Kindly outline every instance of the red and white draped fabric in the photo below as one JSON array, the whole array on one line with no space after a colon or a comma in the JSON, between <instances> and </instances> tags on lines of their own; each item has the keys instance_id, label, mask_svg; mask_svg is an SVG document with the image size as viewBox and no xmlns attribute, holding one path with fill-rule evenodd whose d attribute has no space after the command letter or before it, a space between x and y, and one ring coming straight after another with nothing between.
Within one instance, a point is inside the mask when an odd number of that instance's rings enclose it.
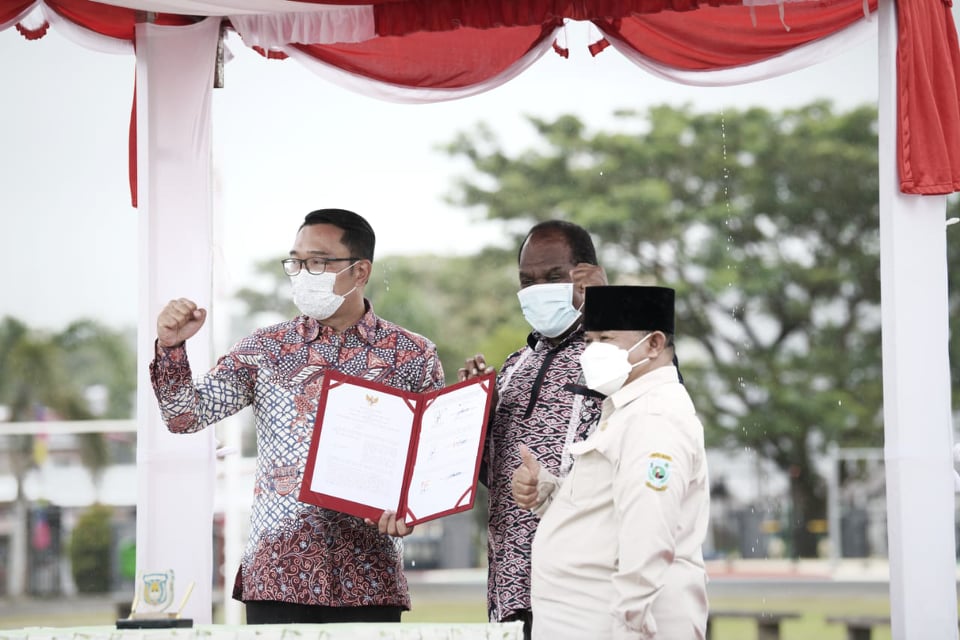
<instances>
[{"instance_id":1,"label":"red and white draped fabric","mask_svg":"<svg viewBox=\"0 0 960 640\"><path fill-rule=\"evenodd\" d=\"M83 45L107 51L129 51L137 21L166 25L187 25L208 16L224 18L249 46L272 58L293 57L323 76L346 87L380 99L402 102L430 102L461 98L488 90L512 79L553 48L563 54L555 39L565 20L591 21L605 37L590 46L595 56L609 45L649 72L690 84L732 85L778 75L828 59L841 46L876 30L871 21L877 0L584 0L576 3L568 0L370 0L366 2L261 0L116 0L109 4L80 0L0 0L0 29L16 26L26 38L40 38L50 24ZM898 3L898 162L900 190L912 194L944 194L960 190L960 51L948 0L903 0Z\"/></svg>"}]
</instances>

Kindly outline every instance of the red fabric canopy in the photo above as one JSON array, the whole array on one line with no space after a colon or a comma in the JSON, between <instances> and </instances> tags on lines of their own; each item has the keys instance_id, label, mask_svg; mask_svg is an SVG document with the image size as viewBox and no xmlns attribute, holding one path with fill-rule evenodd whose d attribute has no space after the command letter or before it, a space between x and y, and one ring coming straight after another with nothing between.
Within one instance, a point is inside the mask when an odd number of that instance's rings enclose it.
<instances>
[{"instance_id":1,"label":"red fabric canopy","mask_svg":"<svg viewBox=\"0 0 960 640\"><path fill-rule=\"evenodd\" d=\"M133 41L136 22L145 20L145 12L84 0L44 0L44 3L60 16L72 22L104 36ZM182 25L196 23L196 18L189 16L174 15L159 13L154 16L154 23L169 25Z\"/></svg>"},{"instance_id":2,"label":"red fabric canopy","mask_svg":"<svg viewBox=\"0 0 960 640\"><path fill-rule=\"evenodd\" d=\"M542 0L522 4L523 11L512 5L510 12L498 5L499 12L469 7L459 14L450 10L451 2L436 2L438 13L428 17L420 0L414 0L374 8L377 38L358 43L321 45L295 45L301 50L327 63L376 81L421 88L452 88L470 86L496 76L551 33L570 15L585 16L585 7L577 4L577 11L560 12L557 5L570 3ZM645 0L638 2L597 2L597 16L590 19L601 31L660 64L679 69L699 71L733 67L768 59L839 31L864 17L862 0L848 0L824 6L814 3L796 3L789 10L789 30L785 29L776 5L759 6L750 11L737 1L736 6L695 8L683 0ZM645 6L651 10L679 7L687 12L663 11L647 14L626 13L620 16L607 5ZM876 10L876 0L870 0L870 10ZM529 11L535 5L539 12Z\"/></svg>"},{"instance_id":3,"label":"red fabric canopy","mask_svg":"<svg viewBox=\"0 0 960 640\"><path fill-rule=\"evenodd\" d=\"M663 12L614 20L593 20L605 34L626 44L639 53L669 67L694 71L702 71L746 65L776 56L844 29L864 17L862 1L856 0L824 6L814 3L793 3L782 19L776 5L757 6L750 13L741 6L711 7L688 13ZM870 11L876 11L876 0L870 0Z\"/></svg>"},{"instance_id":4,"label":"red fabric canopy","mask_svg":"<svg viewBox=\"0 0 960 640\"><path fill-rule=\"evenodd\" d=\"M320 45L294 45L300 50L326 63L373 80L409 87L449 89L473 86L501 74L545 38L550 37L558 24L550 23L545 25L499 27L494 32L472 28L462 28L454 32L419 32L400 37L395 36L379 37L359 43Z\"/></svg>"},{"instance_id":5,"label":"red fabric canopy","mask_svg":"<svg viewBox=\"0 0 960 640\"><path fill-rule=\"evenodd\" d=\"M596 0L584 2L572 2L568 0L527 0L523 2L476 0L407 0L375 6L376 30L379 35L404 35L421 31L448 31L462 27L489 29L504 27L562 24L563 19L586 21L611 21L638 15L665 11L685 12L708 6L733 5L742 7L742 0L710 0L701 3L696 0ZM297 0L321 5L323 0Z\"/></svg>"},{"instance_id":6,"label":"red fabric canopy","mask_svg":"<svg viewBox=\"0 0 960 640\"><path fill-rule=\"evenodd\" d=\"M367 6L372 13L373 35L359 42L290 42L285 45L334 67L377 83L417 89L448 90L481 85L499 76L536 48L568 19L592 21L609 40L665 67L694 72L734 68L773 58L837 32L864 18L865 7L876 10L876 0L831 0L745 7L737 0L503 0L300 0L304 5ZM898 0L898 160L901 191L913 194L941 194L960 191L960 55L956 30L947 0ZM61 17L104 36L133 41L135 22L145 20L145 11L82 0L42 0L47 7ZM38 0L0 0L0 27L7 26L27 12ZM154 23L180 25L196 22L197 16L152 13ZM30 37L42 37L43 30L33 29ZM229 19L229 3L224 1L224 16Z\"/></svg>"},{"instance_id":7,"label":"red fabric canopy","mask_svg":"<svg viewBox=\"0 0 960 640\"><path fill-rule=\"evenodd\" d=\"M30 6L34 4L33 0L0 0L0 25L9 22L27 10Z\"/></svg>"}]
</instances>

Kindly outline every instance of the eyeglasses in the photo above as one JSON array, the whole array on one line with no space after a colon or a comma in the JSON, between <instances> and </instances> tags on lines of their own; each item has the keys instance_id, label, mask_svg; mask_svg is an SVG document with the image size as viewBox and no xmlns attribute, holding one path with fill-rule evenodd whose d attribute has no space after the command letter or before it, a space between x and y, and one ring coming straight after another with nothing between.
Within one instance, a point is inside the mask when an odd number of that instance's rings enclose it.
<instances>
[{"instance_id":1,"label":"eyeglasses","mask_svg":"<svg viewBox=\"0 0 960 640\"><path fill-rule=\"evenodd\" d=\"M324 273L330 263L344 261L356 261L361 259L355 257L337 258L311 257L306 259L289 258L281 260L285 273L290 276L294 276L300 273L301 269L305 267L308 273L315 275L319 275Z\"/></svg>"}]
</instances>

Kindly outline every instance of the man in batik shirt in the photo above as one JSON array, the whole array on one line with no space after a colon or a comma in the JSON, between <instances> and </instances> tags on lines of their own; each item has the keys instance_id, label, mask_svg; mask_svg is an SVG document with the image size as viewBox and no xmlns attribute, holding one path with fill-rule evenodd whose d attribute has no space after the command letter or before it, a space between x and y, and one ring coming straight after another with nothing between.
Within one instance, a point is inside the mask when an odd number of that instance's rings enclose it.
<instances>
[{"instance_id":1,"label":"man in batik shirt","mask_svg":"<svg viewBox=\"0 0 960 640\"><path fill-rule=\"evenodd\" d=\"M331 369L416 393L443 387L444 375L433 342L378 317L363 293L371 272L375 241L373 229L360 215L342 209L324 209L308 213L283 266L291 281L294 301L303 315L257 331L243 339L208 372L194 381L183 343L202 327L207 313L188 299L172 300L158 315L156 357L150 366L151 378L167 428L174 433L194 433L252 404L257 428L257 466L249 537L232 595L246 604L247 623L395 622L411 604L403 568L401 540L394 539L411 531L388 510L377 523L300 502L297 498L306 462L322 378Z\"/></svg>"},{"instance_id":2,"label":"man in batik shirt","mask_svg":"<svg viewBox=\"0 0 960 640\"><path fill-rule=\"evenodd\" d=\"M539 518L530 511L519 508L512 497L510 481L514 470L520 464L519 445L525 443L545 467L560 478L567 474L572 460L567 450L572 443L584 440L592 431L599 418L603 396L587 389L583 384L579 357L585 346L580 314L585 286L606 284L605 272L597 264L595 248L587 230L566 221L546 221L531 228L519 252L520 306L532 330L525 347L509 356L497 376L497 404L491 415L481 477L489 489L488 544L488 611L491 622L523 620L525 637L529 638L532 621L530 598L530 549ZM457 375L462 381L491 370L481 354L467 360Z\"/></svg>"}]
</instances>

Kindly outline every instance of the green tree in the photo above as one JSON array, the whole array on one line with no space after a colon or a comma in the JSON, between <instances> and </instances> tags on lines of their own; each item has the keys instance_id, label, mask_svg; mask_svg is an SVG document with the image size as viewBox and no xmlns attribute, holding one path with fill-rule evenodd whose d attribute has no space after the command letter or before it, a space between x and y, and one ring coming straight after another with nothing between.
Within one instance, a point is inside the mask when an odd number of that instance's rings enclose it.
<instances>
[{"instance_id":1,"label":"green tree","mask_svg":"<svg viewBox=\"0 0 960 640\"><path fill-rule=\"evenodd\" d=\"M136 352L135 335L111 329L94 320L82 319L72 323L64 330L53 337L54 346L63 353L64 365L70 373L72 383L83 393L87 411L91 417L110 419L125 419L133 416L136 391ZM91 471L95 487L99 489L104 469L112 458L105 433L86 433L76 435L83 464ZM99 388L103 393L102 403L92 407L87 392ZM127 445L134 446L134 439L130 434Z\"/></svg>"},{"instance_id":2,"label":"green tree","mask_svg":"<svg viewBox=\"0 0 960 640\"><path fill-rule=\"evenodd\" d=\"M48 419L83 420L95 417L85 393L92 385L102 385L107 391L107 404L99 414L106 418L129 418L132 413L136 381L135 370L135 350L131 336L107 328L91 320L79 320L59 334L31 329L15 318L5 317L0 321L0 405L6 407L7 419L12 422L39 421ZM35 437L30 435L11 435L10 462L17 485L16 511L21 525L15 530L12 555L25 555L27 501L23 491L23 480L35 462ZM82 461L91 470L95 485L99 486L100 474L110 458L104 434L79 434L77 438ZM15 589L22 588L22 576L15 576Z\"/></svg>"},{"instance_id":3,"label":"green tree","mask_svg":"<svg viewBox=\"0 0 960 640\"><path fill-rule=\"evenodd\" d=\"M96 386L106 387L105 402L102 406L89 408L100 417L114 419L125 419L133 416L137 384L136 373L136 337L134 332L112 329L92 319L80 319L69 324L64 330L53 336L54 345L63 351L66 365L76 386L86 389Z\"/></svg>"},{"instance_id":4,"label":"green tree","mask_svg":"<svg viewBox=\"0 0 960 640\"><path fill-rule=\"evenodd\" d=\"M960 224L955 223L960 219L960 194L953 194L948 199L948 219L954 219L953 223L948 227L947 238L948 286L950 293L949 298L948 317L952 319L960 318L960 286ZM960 357L960 332L951 332L949 343L949 354L952 385L952 403L954 416L960 414ZM954 424L959 424L955 418Z\"/></svg>"},{"instance_id":5,"label":"green tree","mask_svg":"<svg viewBox=\"0 0 960 640\"><path fill-rule=\"evenodd\" d=\"M23 391L17 389L17 373L14 369L14 363L22 359L23 344L28 338L29 329L21 321L5 316L0 322L0 406L5 407L6 420L14 420L18 414L22 414L22 406L25 401L22 397ZM32 451L32 440L16 436L11 439L11 465L18 482L18 502L21 498L20 480L25 472L25 467ZM15 401L18 406L14 407Z\"/></svg>"},{"instance_id":6,"label":"green tree","mask_svg":"<svg viewBox=\"0 0 960 640\"><path fill-rule=\"evenodd\" d=\"M68 554L70 558L74 581L80 593L105 593L110 590L113 566L111 560L111 550L113 534L111 525L113 513L112 508L99 504L95 504L85 510L79 518L71 535Z\"/></svg>"},{"instance_id":7,"label":"green tree","mask_svg":"<svg viewBox=\"0 0 960 640\"><path fill-rule=\"evenodd\" d=\"M0 323L0 404L6 407L9 421L32 421L42 419L52 411L55 416L87 417L81 394L71 383L60 352L55 348L47 335L29 330L27 325L6 316ZM11 591L18 596L25 584L27 537L27 500L23 490L23 480L35 461L35 438L31 435L8 435L10 446L9 451L11 469L17 484L14 522L19 523L11 536Z\"/></svg>"},{"instance_id":8,"label":"green tree","mask_svg":"<svg viewBox=\"0 0 960 640\"><path fill-rule=\"evenodd\" d=\"M451 156L469 159L475 171L461 178L448 199L459 206L481 209L489 220L500 220L519 230L547 218L566 218L591 229L612 282L646 282L675 286L682 370L707 430L710 446L751 449L776 463L790 480L793 555L815 555L815 541L805 525L825 515L824 485L814 463L831 441L844 446L878 446L883 442L879 296L878 187L876 108L870 105L837 114L828 102L816 102L776 114L760 108L709 113L659 105L643 113L620 111L617 130L592 132L574 115L548 120L528 117L540 140L525 151L508 155L488 126L460 134L445 149ZM951 258L951 273L958 274L956 257Z\"/></svg>"},{"instance_id":9,"label":"green tree","mask_svg":"<svg viewBox=\"0 0 960 640\"><path fill-rule=\"evenodd\" d=\"M491 364L498 365L513 351L521 347L528 329L520 313L516 293L518 287L516 255L496 249L488 249L471 256L448 256L386 257L376 264L387 277L374 279L367 291L378 313L391 320L425 335L436 343L448 383L456 382L456 374L466 358L483 352Z\"/></svg>"}]
</instances>

